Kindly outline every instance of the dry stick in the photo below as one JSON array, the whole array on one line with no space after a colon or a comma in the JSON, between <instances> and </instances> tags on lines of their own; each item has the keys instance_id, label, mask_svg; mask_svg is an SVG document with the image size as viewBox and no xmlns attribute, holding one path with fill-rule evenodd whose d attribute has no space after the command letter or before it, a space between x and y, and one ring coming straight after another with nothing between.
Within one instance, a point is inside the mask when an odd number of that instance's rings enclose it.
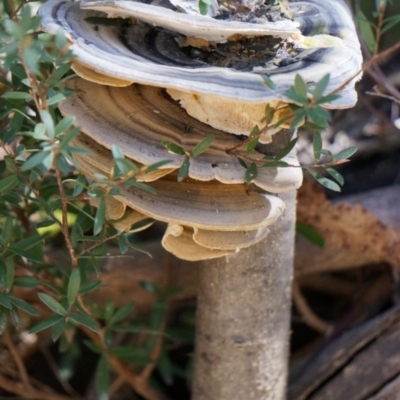
<instances>
[{"instance_id":1,"label":"dry stick","mask_svg":"<svg viewBox=\"0 0 400 400\"><path fill-rule=\"evenodd\" d=\"M145 367L139 377L147 381L156 367L156 363L161 353L164 340L164 334L167 324L167 320L168 314L166 308L164 315L164 317L158 332L158 336L152 352L151 357L152 363L150 363ZM165 272L164 285L164 289L166 290L170 283L171 270L172 256L168 251L165 256L165 264L164 268Z\"/></svg>"},{"instance_id":2,"label":"dry stick","mask_svg":"<svg viewBox=\"0 0 400 400\"><path fill-rule=\"evenodd\" d=\"M147 400L166 400L163 396L148 385L147 381L138 376L116 357L110 354L106 353L108 360L114 369L125 382L129 384L136 392ZM79 325L79 328L94 342L104 348L104 345L101 340L100 336L83 325Z\"/></svg>"},{"instance_id":3,"label":"dry stick","mask_svg":"<svg viewBox=\"0 0 400 400\"><path fill-rule=\"evenodd\" d=\"M369 61L364 64L362 68L358 72L348 79L341 85L329 94L335 94L341 91L342 90L352 81L359 75L364 71L368 69L374 64L381 59L389 55L400 48L400 42L399 42L392 46L388 49L372 57Z\"/></svg>"},{"instance_id":4,"label":"dry stick","mask_svg":"<svg viewBox=\"0 0 400 400\"><path fill-rule=\"evenodd\" d=\"M78 394L66 379L65 379L61 376L59 368L56 362L47 347L41 347L40 351L46 360L54 375L65 391L67 393L74 398L78 398L79 396Z\"/></svg>"},{"instance_id":5,"label":"dry stick","mask_svg":"<svg viewBox=\"0 0 400 400\"><path fill-rule=\"evenodd\" d=\"M396 98L392 96L386 95L378 91L378 89L374 89L377 91L373 92L366 92L366 94L373 96L384 98L392 101L400 105L400 99L396 99Z\"/></svg>"},{"instance_id":6,"label":"dry stick","mask_svg":"<svg viewBox=\"0 0 400 400\"><path fill-rule=\"evenodd\" d=\"M69 231L68 222L68 213L67 209L68 203L67 199L64 198L65 194L61 173L57 165L54 162L54 167L56 174L57 182L59 190L60 195L62 196L61 200L62 204L62 224L61 229L70 255L72 268L75 268L78 263L78 258L74 249L72 243Z\"/></svg>"},{"instance_id":7,"label":"dry stick","mask_svg":"<svg viewBox=\"0 0 400 400\"><path fill-rule=\"evenodd\" d=\"M0 387L8 392L16 394L24 398L28 398L32 400L36 399L37 400L71 400L73 398L53 393L48 393L34 389L27 388L19 382L17 382L14 380L10 380L0 374ZM83 400L78 398L74 398L73 400Z\"/></svg>"},{"instance_id":8,"label":"dry stick","mask_svg":"<svg viewBox=\"0 0 400 400\"><path fill-rule=\"evenodd\" d=\"M23 384L27 390L32 390L32 387L29 380L29 376L27 372L23 362L21 359L12 339L11 338L8 331L6 331L4 335L4 341L13 358L16 365L21 378L21 380Z\"/></svg>"},{"instance_id":9,"label":"dry stick","mask_svg":"<svg viewBox=\"0 0 400 400\"><path fill-rule=\"evenodd\" d=\"M385 3L381 1L380 3L379 10L379 14L378 25L376 30L375 43L374 50L374 54L375 56L378 52L380 39L381 37L384 20L385 13L386 9L386 7Z\"/></svg>"},{"instance_id":10,"label":"dry stick","mask_svg":"<svg viewBox=\"0 0 400 400\"><path fill-rule=\"evenodd\" d=\"M325 334L329 331L330 325L317 316L311 309L308 304L301 291L299 284L295 281L292 288L293 294L293 300L296 307L307 324L308 325L320 333Z\"/></svg>"}]
</instances>

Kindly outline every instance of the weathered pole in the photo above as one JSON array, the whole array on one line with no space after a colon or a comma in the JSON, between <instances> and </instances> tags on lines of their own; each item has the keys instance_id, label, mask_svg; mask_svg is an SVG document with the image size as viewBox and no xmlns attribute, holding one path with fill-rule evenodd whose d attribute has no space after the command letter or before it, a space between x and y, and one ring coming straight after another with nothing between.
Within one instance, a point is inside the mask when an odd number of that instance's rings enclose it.
<instances>
[{"instance_id":1,"label":"weathered pole","mask_svg":"<svg viewBox=\"0 0 400 400\"><path fill-rule=\"evenodd\" d=\"M278 222L272 226L269 236L261 242L234 255L199 263L199 281L196 322L195 365L195 374L193 388L193 400L282 400L285 396L288 356L288 348L291 301L291 284L294 246L295 192L278 195L286 203L286 210Z\"/></svg>"},{"instance_id":2,"label":"weathered pole","mask_svg":"<svg viewBox=\"0 0 400 400\"><path fill-rule=\"evenodd\" d=\"M193 400L281 400L285 398L287 375L291 304L291 286L293 266L295 224L296 190L277 195L285 204L285 211L276 223L270 227L270 232L266 238L259 243L230 256L199 262L199 276L196 319L195 372L193 387ZM266 153L275 154L290 140L290 132L283 131L276 135L272 144L263 147Z\"/></svg>"}]
</instances>

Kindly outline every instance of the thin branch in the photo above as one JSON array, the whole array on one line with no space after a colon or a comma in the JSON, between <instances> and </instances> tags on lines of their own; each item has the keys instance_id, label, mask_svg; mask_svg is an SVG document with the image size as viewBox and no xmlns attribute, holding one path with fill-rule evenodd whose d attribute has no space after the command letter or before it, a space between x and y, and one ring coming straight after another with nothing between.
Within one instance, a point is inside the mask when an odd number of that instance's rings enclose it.
<instances>
[{"instance_id":1,"label":"thin branch","mask_svg":"<svg viewBox=\"0 0 400 400\"><path fill-rule=\"evenodd\" d=\"M136 374L117 358L111 354L105 353L110 363L114 369L124 381L132 387L136 392L147 400L166 400L165 397L149 386L147 380L145 380ZM101 347L106 348L102 342L101 336L82 325L77 326L95 343Z\"/></svg>"},{"instance_id":2,"label":"thin branch","mask_svg":"<svg viewBox=\"0 0 400 400\"><path fill-rule=\"evenodd\" d=\"M364 92L367 94L373 96L384 98L392 101L400 105L400 99L396 99L396 98L392 96L386 95L382 93L376 88L373 88L376 90L373 92L369 92L371 91Z\"/></svg>"},{"instance_id":3,"label":"thin branch","mask_svg":"<svg viewBox=\"0 0 400 400\"><path fill-rule=\"evenodd\" d=\"M380 40L381 38L382 31L384 20L385 13L386 9L386 3L382 1L380 3L379 10L379 14L378 25L376 31L375 39L374 54L375 55L378 53Z\"/></svg>"},{"instance_id":4,"label":"thin branch","mask_svg":"<svg viewBox=\"0 0 400 400\"><path fill-rule=\"evenodd\" d=\"M167 324L167 320L168 314L166 308L164 315L164 317L159 328L157 336L156 342L152 351L151 357L152 363L147 364L140 375L140 379L141 378L148 381L156 366L158 360L161 354L165 337L165 331ZM164 289L166 290L170 283L171 269L172 256L168 251L165 256L165 264L164 269L165 273L164 282Z\"/></svg>"},{"instance_id":5,"label":"thin branch","mask_svg":"<svg viewBox=\"0 0 400 400\"><path fill-rule=\"evenodd\" d=\"M22 384L13 380L8 379L0 374L0 387L10 393L13 393L25 398L33 400L71 400L73 398L54 393L48 393L35 389L31 389L27 388ZM84 400L79 398L75 398L72 400Z\"/></svg>"},{"instance_id":6,"label":"thin branch","mask_svg":"<svg viewBox=\"0 0 400 400\"><path fill-rule=\"evenodd\" d=\"M67 210L68 202L65 198L61 198L62 210L62 224L61 229L70 255L72 268L75 268L78 263L78 257L73 247L69 231L68 222L68 214ZM63 197L65 196L64 186L63 185L61 173L55 162L54 167L55 171L60 195Z\"/></svg>"},{"instance_id":7,"label":"thin branch","mask_svg":"<svg viewBox=\"0 0 400 400\"><path fill-rule=\"evenodd\" d=\"M342 84L330 93L331 94L335 94L341 91L352 81L356 78L364 71L368 69L377 62L382 59L393 53L395 51L399 49L400 49L400 40L399 42L392 46L386 50L374 56L368 61L367 61L359 71L349 78Z\"/></svg>"},{"instance_id":8,"label":"thin branch","mask_svg":"<svg viewBox=\"0 0 400 400\"><path fill-rule=\"evenodd\" d=\"M29 376L26 369L24 364L16 348L15 347L14 343L10 336L8 331L6 331L4 335L4 341L13 358L16 365L23 384L27 390L32 390L32 387L29 380Z\"/></svg>"},{"instance_id":9,"label":"thin branch","mask_svg":"<svg viewBox=\"0 0 400 400\"><path fill-rule=\"evenodd\" d=\"M296 307L300 313L304 320L310 327L323 334L327 334L331 326L320 318L312 311L303 295L302 296L301 290L298 283L294 281L293 286L293 300Z\"/></svg>"}]
</instances>

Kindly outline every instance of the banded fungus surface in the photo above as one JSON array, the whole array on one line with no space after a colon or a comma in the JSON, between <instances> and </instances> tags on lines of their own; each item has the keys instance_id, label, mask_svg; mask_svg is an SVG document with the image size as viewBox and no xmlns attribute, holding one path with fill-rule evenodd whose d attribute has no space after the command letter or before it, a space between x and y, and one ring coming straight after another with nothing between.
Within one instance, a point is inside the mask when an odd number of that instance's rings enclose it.
<instances>
[{"instance_id":1,"label":"banded fungus surface","mask_svg":"<svg viewBox=\"0 0 400 400\"><path fill-rule=\"evenodd\" d=\"M137 182L148 182L155 190L155 194L137 187L121 188L119 194L107 202L108 217L122 229L141 218L150 217L169 224L162 242L166 249L180 258L192 261L215 258L221 261L203 263L214 282L200 272L200 302L214 303L214 312L200 305L196 358L195 399L278 399L284 396L289 310L289 292L293 251L295 193L303 178L294 150L282 159L289 165L261 168L250 184L236 151L257 124L262 133L254 152L242 156L248 164L262 165L265 155L275 154L290 141L289 124L275 125L287 112L287 104L295 102L286 94L299 73L311 91L326 74L330 76L325 94L341 87L340 97L322 105L326 108L347 108L356 104L355 77L361 66L361 53L351 16L342 0L237 1L157 0L85 0L75 3L59 0L49 0L40 10L43 28L53 34L62 29L71 43L74 59L72 67L79 77L69 83L74 94L60 105L61 114L74 116L83 133L75 139L75 145L90 150L91 155L79 155L76 159L80 171L95 180L98 174L109 174L115 164L110 151L116 144L127 158L138 165ZM243 298L243 321L233 328L233 346L222 332L205 333L204 326L217 323L228 326L240 319L240 307L233 307L235 314L219 314L219 297L226 293L226 303L234 290ZM196 157L190 157L185 179L178 183L178 170L197 144L211 135L214 139L206 150ZM247 362L241 344L263 344ZM265 332L279 322L278 339L265 340ZM162 141L167 141L184 150L182 154L169 154ZM206 340L219 343L218 357L207 348ZM147 174L146 167L167 159L168 163ZM238 381L227 390L214 382ZM250 307L244 295L256 291ZM240 369L231 357L244 360ZM256 335L253 327L258 323L261 333ZM218 280L218 293L211 288ZM254 383L250 392L247 387L250 381ZM241 278L251 276L248 284ZM266 119L266 109L273 111ZM120 219L129 209L126 219Z\"/></svg>"}]
</instances>

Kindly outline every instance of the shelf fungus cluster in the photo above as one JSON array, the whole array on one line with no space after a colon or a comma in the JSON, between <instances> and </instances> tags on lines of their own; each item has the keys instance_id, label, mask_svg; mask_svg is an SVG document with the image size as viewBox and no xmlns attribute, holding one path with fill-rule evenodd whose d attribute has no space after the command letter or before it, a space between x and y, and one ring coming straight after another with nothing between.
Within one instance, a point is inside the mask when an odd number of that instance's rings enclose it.
<instances>
[{"instance_id":1,"label":"shelf fungus cluster","mask_svg":"<svg viewBox=\"0 0 400 400\"><path fill-rule=\"evenodd\" d=\"M247 163L261 164L268 148L285 126L275 127L275 123L284 115L284 105L291 101L284 96L298 73L311 86L324 76L330 74L327 94L353 76L360 69L361 61L359 46L351 18L342 0L302 0L276 1L234 0L200 2L196 0L86 0L72 3L64 0L49 0L40 10L43 28L53 34L62 28L70 42L74 57L73 68L79 77L69 82L74 94L59 105L62 114L75 116L82 133L75 140L75 145L91 150L91 155L77 155L77 163L84 174L95 180L98 173L107 174L113 169L112 144L118 145L126 157L140 166L147 166L166 159L171 161L153 172L136 174L137 181L148 182L154 187L156 195L137 187L121 188L118 196L108 200L108 218L118 220L131 209L125 224L149 217L169 223L162 244L174 254L184 259L195 260L219 257L252 245L266 237L269 225L274 224L283 212L285 205L278 194L295 190L301 184L302 174L294 153L284 159L290 167L258 168L258 174L250 185L245 184L245 170L231 149L238 148L256 124L262 131L258 146L250 155L244 152ZM168 153L162 143L167 140L190 152L198 143L211 134L215 137L205 152L191 159L187 178L182 182L177 182L177 173L185 156ZM343 108L352 106L356 100L354 80L341 90L341 97L324 105L328 108ZM271 120L264 119L266 106L275 111ZM264 76L269 76L275 85L266 84Z\"/></svg>"}]
</instances>

